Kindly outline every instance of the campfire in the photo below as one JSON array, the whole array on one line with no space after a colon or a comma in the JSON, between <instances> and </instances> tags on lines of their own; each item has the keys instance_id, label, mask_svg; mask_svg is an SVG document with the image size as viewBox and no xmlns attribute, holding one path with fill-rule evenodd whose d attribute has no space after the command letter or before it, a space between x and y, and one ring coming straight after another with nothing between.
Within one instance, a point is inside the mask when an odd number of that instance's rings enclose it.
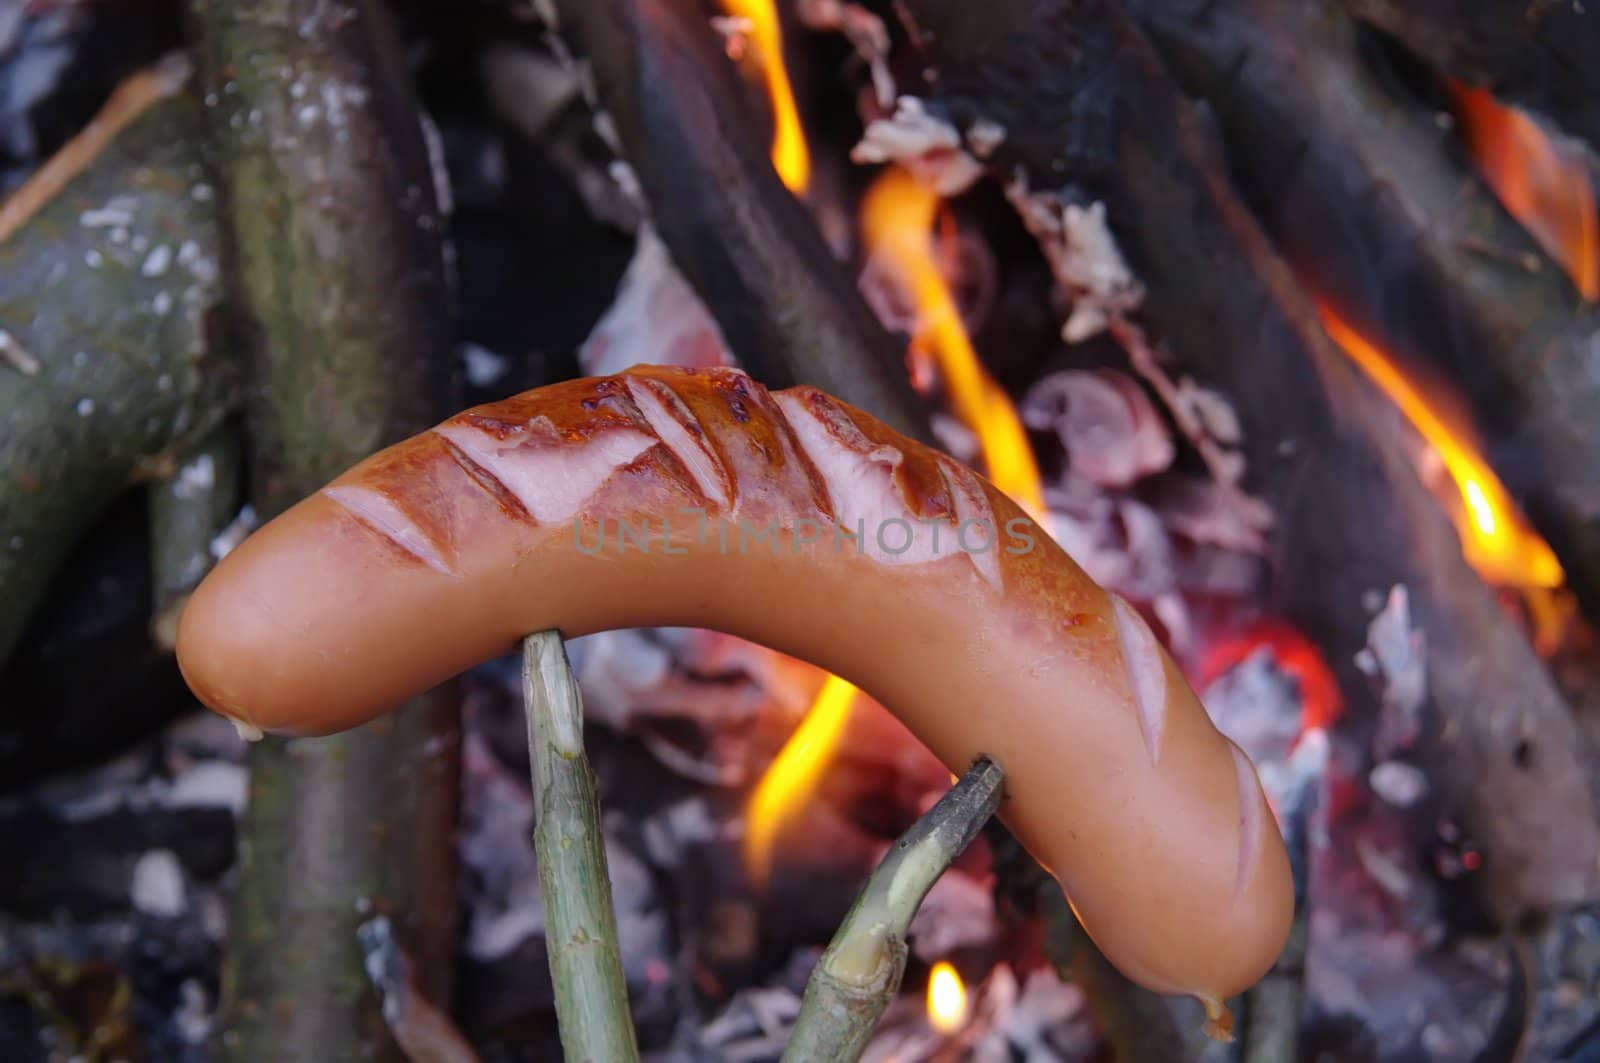
<instances>
[{"instance_id":1,"label":"campfire","mask_svg":"<svg viewBox=\"0 0 1600 1063\"><path fill-rule=\"evenodd\" d=\"M482 664L359 731L251 744L197 706L173 663L180 616L204 577L266 521L376 452L466 408L582 377L629 379L639 408L677 417L634 365L742 371L772 391L808 384L982 475L1115 599L1119 646L1147 627L1257 774L1288 853L1296 905L1288 944L1264 978L1219 1009L1145 989L998 819L947 859L906 933L903 971L861 1051L866 1060L1578 1060L1600 1051L1600 668L1600 438L1593 431L1600 241L1595 202L1599 31L1565 6L1517 13L1369 0L893 0L484 0L459 13L422 5L297 5L289 32L233 0L141 4L139 18L74 0L0 16L0 745L8 771L0 834L21 873L0 888L0 1054L21 1059L379 1058L507 1061L576 1052L561 965L564 900L533 842L551 775L533 720L535 689L581 691L587 757L632 1033L647 1059L774 1060L817 1043L807 986L874 874L1007 766L947 764L851 678L717 630L625 627L549 642ZM417 520L371 497L344 505L433 570L459 575ZM518 507L567 472L519 485L450 423L435 432L461 469ZM674 468L715 496L704 436L680 429ZM1086 828L1087 809L1059 808L1061 831ZM437 642L460 638L456 613L439 612ZM1000 696L973 717L1014 719Z\"/></svg>"}]
</instances>

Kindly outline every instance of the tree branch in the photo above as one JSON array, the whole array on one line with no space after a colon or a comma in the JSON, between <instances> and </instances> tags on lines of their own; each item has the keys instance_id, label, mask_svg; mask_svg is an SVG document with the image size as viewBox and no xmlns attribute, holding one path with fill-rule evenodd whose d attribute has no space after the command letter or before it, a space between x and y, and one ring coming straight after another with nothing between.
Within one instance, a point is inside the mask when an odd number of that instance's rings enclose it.
<instances>
[{"instance_id":1,"label":"tree branch","mask_svg":"<svg viewBox=\"0 0 1600 1063\"><path fill-rule=\"evenodd\" d=\"M248 354L252 380L248 404L255 508L268 519L375 450L435 423L450 403L451 320L440 214L421 122L387 10L378 0L191 0L197 50L201 57L230 238L234 339ZM241 833L240 863L224 977L223 1048L231 1058L349 1060L397 1057L363 970L355 926L372 909L389 915L411 954L427 998L447 1008L454 955L454 830L458 772L458 699L451 683L362 728L322 740L263 740L250 752L251 794Z\"/></svg>"},{"instance_id":2,"label":"tree branch","mask_svg":"<svg viewBox=\"0 0 1600 1063\"><path fill-rule=\"evenodd\" d=\"M557 1017L565 1056L572 1063L604 1060L625 1063L639 1058L629 1007L594 776L584 751L582 698L558 632L548 631L528 636L523 642L523 683L535 816L534 836L545 917L546 940L556 996Z\"/></svg>"},{"instance_id":3,"label":"tree branch","mask_svg":"<svg viewBox=\"0 0 1600 1063\"><path fill-rule=\"evenodd\" d=\"M0 529L0 661L7 655L66 554L115 497L141 479L157 479L174 469L178 453L222 421L235 397L234 358L209 334L210 316L222 298L218 278L219 238L214 205L200 169L203 120L199 104L184 90L190 76L188 62L180 56L126 80L92 122L0 207L0 455Z\"/></svg>"},{"instance_id":4,"label":"tree branch","mask_svg":"<svg viewBox=\"0 0 1600 1063\"><path fill-rule=\"evenodd\" d=\"M895 843L868 881L811 975L798 1019L783 1057L786 1063L820 1060L858 1060L879 1020L898 992L908 957L906 934L920 904L935 882L971 842L1001 804L1004 773L992 760L982 759Z\"/></svg>"}]
</instances>

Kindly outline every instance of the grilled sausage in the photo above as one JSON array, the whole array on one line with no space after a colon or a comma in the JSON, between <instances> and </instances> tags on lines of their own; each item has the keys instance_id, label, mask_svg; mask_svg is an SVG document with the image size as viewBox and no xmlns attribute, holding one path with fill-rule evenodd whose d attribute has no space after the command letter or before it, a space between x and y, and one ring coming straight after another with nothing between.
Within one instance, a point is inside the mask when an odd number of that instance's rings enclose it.
<instances>
[{"instance_id":1,"label":"grilled sausage","mask_svg":"<svg viewBox=\"0 0 1600 1063\"><path fill-rule=\"evenodd\" d=\"M813 388L768 392L740 371L638 367L620 375L561 383L470 410L364 461L251 536L198 587L181 619L177 652L184 675L205 704L253 728L312 735L354 727L478 662L512 649L524 634L553 627L568 637L625 626L682 625L720 629L810 661L851 681L896 713L955 772L988 754L1006 770L1008 794L1000 815L1033 855L1057 877L1088 932L1123 973L1158 992L1194 994L1213 1007L1261 977L1285 944L1292 908L1288 861L1273 817L1247 756L1220 734L1137 610L1098 586L1013 503L972 471Z\"/></svg>"}]
</instances>

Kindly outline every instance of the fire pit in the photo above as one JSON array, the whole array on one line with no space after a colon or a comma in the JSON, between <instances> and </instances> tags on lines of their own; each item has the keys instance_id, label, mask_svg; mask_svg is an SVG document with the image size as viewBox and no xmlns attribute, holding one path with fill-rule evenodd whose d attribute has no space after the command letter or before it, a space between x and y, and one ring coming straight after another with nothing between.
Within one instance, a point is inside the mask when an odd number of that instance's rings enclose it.
<instances>
[{"instance_id":1,"label":"fire pit","mask_svg":"<svg viewBox=\"0 0 1600 1063\"><path fill-rule=\"evenodd\" d=\"M996 822L954 860L916 911L904 977L863 1052L868 1060L1579 1060L1600 1052L1595 627L1600 601L1600 439L1593 432L1600 241L1594 198L1600 29L1572 5L1341 0L895 0L490 2L451 12L425 5L150 3L137 24L92 3L26 3L0 22L0 546L0 749L8 769L0 836L19 876L0 876L0 1039L6 1059L553 1058L562 1051L539 859L519 658L494 660L350 735L247 743L194 707L172 663L177 617L202 577L260 524L372 453L467 406L635 365L741 368L771 390L810 384L982 473L1153 632L1259 775L1289 853L1297 908L1288 946L1258 985L1232 1000L1234 1043L1209 1041L1198 1001L1157 996L1125 979L1084 934L1054 883ZM645 627L570 639L632 1025L646 1058L776 1060L796 1036L808 979L872 872L957 779L897 718L838 676L725 633Z\"/></svg>"}]
</instances>

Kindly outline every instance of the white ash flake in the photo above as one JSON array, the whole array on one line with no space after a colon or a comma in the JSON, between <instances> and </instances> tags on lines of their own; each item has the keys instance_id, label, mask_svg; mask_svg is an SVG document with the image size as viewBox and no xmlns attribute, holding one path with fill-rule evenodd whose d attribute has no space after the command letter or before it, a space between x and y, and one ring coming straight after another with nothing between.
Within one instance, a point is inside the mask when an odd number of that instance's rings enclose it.
<instances>
[{"instance_id":1,"label":"white ash flake","mask_svg":"<svg viewBox=\"0 0 1600 1063\"><path fill-rule=\"evenodd\" d=\"M1003 126L987 118L979 118L968 127L966 133L967 145L974 155L981 159L988 159L1002 146L1007 136L1007 132Z\"/></svg>"},{"instance_id":2,"label":"white ash flake","mask_svg":"<svg viewBox=\"0 0 1600 1063\"><path fill-rule=\"evenodd\" d=\"M931 964L963 948L991 948L999 941L1001 929L995 910L993 889L987 879L979 879L953 868L938 879L915 914L908 933L912 949L918 957Z\"/></svg>"},{"instance_id":3,"label":"white ash flake","mask_svg":"<svg viewBox=\"0 0 1600 1063\"><path fill-rule=\"evenodd\" d=\"M180 468L172 484L173 494L183 499L191 499L212 488L215 483L215 462L210 454L200 454Z\"/></svg>"},{"instance_id":4,"label":"white ash flake","mask_svg":"<svg viewBox=\"0 0 1600 1063\"><path fill-rule=\"evenodd\" d=\"M1161 357L1148 341L1142 329L1127 319L1119 317L1111 323L1111 331L1128 356L1131 367L1153 388L1172 414L1180 430L1196 449L1212 476L1239 508L1241 519L1257 524L1262 533L1272 526L1272 512L1265 503L1248 495L1241 486L1247 468L1245 458L1224 441L1210 435L1207 421L1229 428L1229 419L1220 418L1216 406L1227 401L1219 394L1197 387L1187 378L1174 379L1163 365Z\"/></svg>"},{"instance_id":5,"label":"white ash flake","mask_svg":"<svg viewBox=\"0 0 1600 1063\"><path fill-rule=\"evenodd\" d=\"M902 994L889 1008L861 1058L864 1063L924 1063L953 1058L970 1059L982 1063L1023 1058L1031 1063L1055 1063L1092 1058L1099 1053L1099 1042L1087 1009L1087 1000L1080 988L1064 982L1046 968L1035 969L1021 982L1010 964L1001 962L968 990L968 1017L960 1029L948 1035L931 1030L925 1015L925 1004L919 994Z\"/></svg>"},{"instance_id":6,"label":"white ash flake","mask_svg":"<svg viewBox=\"0 0 1600 1063\"><path fill-rule=\"evenodd\" d=\"M481 345L470 342L463 342L457 350L462 363L467 381L470 385L480 388L489 388L504 376L509 369L509 362L505 357Z\"/></svg>"},{"instance_id":7,"label":"white ash flake","mask_svg":"<svg viewBox=\"0 0 1600 1063\"><path fill-rule=\"evenodd\" d=\"M818 32L838 32L845 36L861 60L867 65L877 105L885 109L892 107L896 94L895 82L888 66L891 39L883 20L860 4L841 0L798 0L795 9L796 17L801 25Z\"/></svg>"},{"instance_id":8,"label":"white ash flake","mask_svg":"<svg viewBox=\"0 0 1600 1063\"><path fill-rule=\"evenodd\" d=\"M174 256L173 249L168 244L160 244L153 248L145 259L140 268L141 275L147 278L155 278L163 276L171 264Z\"/></svg>"},{"instance_id":9,"label":"white ash flake","mask_svg":"<svg viewBox=\"0 0 1600 1063\"><path fill-rule=\"evenodd\" d=\"M92 269L97 269L102 265L104 260L102 254L97 250L92 248L87 250L84 255L84 261L87 266Z\"/></svg>"},{"instance_id":10,"label":"white ash flake","mask_svg":"<svg viewBox=\"0 0 1600 1063\"><path fill-rule=\"evenodd\" d=\"M1174 380L1131 315L1142 305L1146 290L1131 271L1109 227L1104 204L1097 201L1086 206L1067 202L1053 192L1031 192L1025 175L1020 170L1005 187L1007 198L1039 245L1058 284L1072 301L1072 309L1061 333L1066 342L1079 343L1107 329L1128 354L1131 367L1152 386L1238 511L1238 523L1262 534L1272 526L1272 512L1265 503L1248 495L1241 487L1246 468L1244 456L1231 448L1242 438L1241 424L1225 397L1186 378Z\"/></svg>"},{"instance_id":11,"label":"white ash flake","mask_svg":"<svg viewBox=\"0 0 1600 1063\"><path fill-rule=\"evenodd\" d=\"M730 60L741 63L749 49L749 37L755 28L753 20L747 16L726 14L710 16L709 23L712 29L724 39L724 50Z\"/></svg>"},{"instance_id":12,"label":"white ash flake","mask_svg":"<svg viewBox=\"0 0 1600 1063\"><path fill-rule=\"evenodd\" d=\"M176 262L188 271L193 279L202 285L210 285L219 278L219 268L216 260L205 253L195 241L186 241L178 247Z\"/></svg>"},{"instance_id":13,"label":"white ash flake","mask_svg":"<svg viewBox=\"0 0 1600 1063\"><path fill-rule=\"evenodd\" d=\"M1209 437L1226 446L1236 446L1243 441L1243 431L1236 412L1227 398L1217 390L1200 386L1188 377L1178 380L1178 392L1187 408L1191 411Z\"/></svg>"},{"instance_id":14,"label":"white ash flake","mask_svg":"<svg viewBox=\"0 0 1600 1063\"><path fill-rule=\"evenodd\" d=\"M180 986L180 1005L173 1015L173 1022L183 1040L190 1045L203 1046L210 1036L214 1026L212 1010L204 987L195 979L185 979Z\"/></svg>"},{"instance_id":15,"label":"white ash flake","mask_svg":"<svg viewBox=\"0 0 1600 1063\"><path fill-rule=\"evenodd\" d=\"M1019 172L1005 187L1006 196L1042 249L1057 281L1072 299L1073 309L1061 332L1068 343L1079 343L1105 330L1115 320L1123 319L1142 305L1146 291L1128 266L1107 223L1105 204L1097 201L1086 206L1065 202L1054 192L1031 193L1026 178Z\"/></svg>"},{"instance_id":16,"label":"white ash flake","mask_svg":"<svg viewBox=\"0 0 1600 1063\"><path fill-rule=\"evenodd\" d=\"M718 325L675 266L666 247L648 223L640 226L635 252L619 286L616 298L583 344L578 357L587 374L612 375L644 360L657 364L702 367L734 364Z\"/></svg>"},{"instance_id":17,"label":"white ash flake","mask_svg":"<svg viewBox=\"0 0 1600 1063\"><path fill-rule=\"evenodd\" d=\"M475 887L467 899L470 913L465 940L466 953L483 962L508 956L523 940L543 933L544 924L536 862L530 841L533 824L532 794L501 766L479 736L469 732L463 739L463 772L472 784L467 786L459 853Z\"/></svg>"},{"instance_id":18,"label":"white ash flake","mask_svg":"<svg viewBox=\"0 0 1600 1063\"><path fill-rule=\"evenodd\" d=\"M860 142L851 150L850 157L857 164L898 163L916 175L920 181L948 199L968 189L983 173L983 166L965 150L960 132L947 120L930 114L922 100L914 96L902 95L897 99L892 117L872 120L867 124Z\"/></svg>"},{"instance_id":19,"label":"white ash flake","mask_svg":"<svg viewBox=\"0 0 1600 1063\"><path fill-rule=\"evenodd\" d=\"M165 799L166 806L174 808L226 808L237 814L242 814L246 803L248 779L246 770L242 765L218 759L200 761L175 777Z\"/></svg>"},{"instance_id":20,"label":"white ash flake","mask_svg":"<svg viewBox=\"0 0 1600 1063\"><path fill-rule=\"evenodd\" d=\"M8 330L0 329L0 361L26 376L38 375L42 367L38 359L19 342Z\"/></svg>"},{"instance_id":21,"label":"white ash flake","mask_svg":"<svg viewBox=\"0 0 1600 1063\"><path fill-rule=\"evenodd\" d=\"M258 518L253 506L245 505L231 522L209 544L210 553L215 560L220 561L246 538L258 526Z\"/></svg>"},{"instance_id":22,"label":"white ash flake","mask_svg":"<svg viewBox=\"0 0 1600 1063\"><path fill-rule=\"evenodd\" d=\"M76 405L75 409L78 416L86 418L92 415L95 409L95 403L93 399L89 397L85 397L80 399Z\"/></svg>"},{"instance_id":23,"label":"white ash flake","mask_svg":"<svg viewBox=\"0 0 1600 1063\"><path fill-rule=\"evenodd\" d=\"M86 228L125 228L132 225L136 216L137 198L129 196L114 196L101 207L83 211L79 217L79 225Z\"/></svg>"},{"instance_id":24,"label":"white ash flake","mask_svg":"<svg viewBox=\"0 0 1600 1063\"><path fill-rule=\"evenodd\" d=\"M1401 809L1413 807L1427 795L1429 786L1426 776L1417 766L1399 761L1390 760L1377 764L1369 774L1369 783L1374 793L1390 805Z\"/></svg>"},{"instance_id":25,"label":"white ash flake","mask_svg":"<svg viewBox=\"0 0 1600 1063\"><path fill-rule=\"evenodd\" d=\"M172 310L172 295L168 292L160 291L152 298L151 310L158 316L165 316Z\"/></svg>"},{"instance_id":26,"label":"white ash flake","mask_svg":"<svg viewBox=\"0 0 1600 1063\"><path fill-rule=\"evenodd\" d=\"M1421 716L1427 696L1426 645L1425 634L1411 623L1408 591L1404 585L1397 585L1390 590L1383 607L1368 626L1367 646L1356 654L1355 663L1374 683L1380 695L1381 713L1374 745L1378 759L1386 759L1414 745L1421 728Z\"/></svg>"},{"instance_id":27,"label":"white ash flake","mask_svg":"<svg viewBox=\"0 0 1600 1063\"><path fill-rule=\"evenodd\" d=\"M1176 451L1168 429L1144 390L1132 377L1112 369L1095 370L1066 370L1046 375L1030 387L1019 409L1024 422L1031 429L1055 432L1063 444L1074 473L1104 487L1125 487L1170 467Z\"/></svg>"},{"instance_id":28,"label":"white ash flake","mask_svg":"<svg viewBox=\"0 0 1600 1063\"><path fill-rule=\"evenodd\" d=\"M152 849L141 855L134 866L129 897L135 910L159 918L174 918L183 914L187 907L187 894L182 867L174 853L167 849Z\"/></svg>"}]
</instances>

